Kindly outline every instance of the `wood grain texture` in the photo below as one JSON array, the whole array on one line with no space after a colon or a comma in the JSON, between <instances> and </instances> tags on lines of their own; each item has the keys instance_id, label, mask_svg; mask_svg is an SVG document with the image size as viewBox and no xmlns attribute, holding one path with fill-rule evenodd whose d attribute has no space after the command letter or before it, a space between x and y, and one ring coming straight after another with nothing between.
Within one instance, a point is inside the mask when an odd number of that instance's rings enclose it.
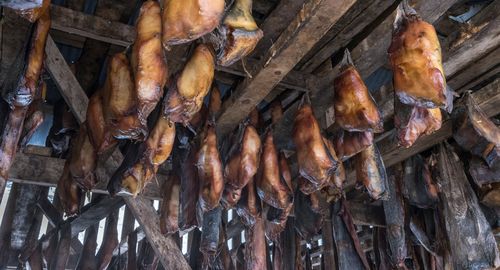
<instances>
[{"instance_id":1,"label":"wood grain texture","mask_svg":"<svg viewBox=\"0 0 500 270\"><path fill-rule=\"evenodd\" d=\"M220 115L217 120L219 134L225 134L230 131L253 110L254 107L270 93L273 88L283 79L302 58L327 32L356 1L352 0L344 0L340 1L328 0L307 0L297 16L283 32L263 58L258 64L256 71L251 78L247 78L239 85L232 96L223 104Z\"/></svg>"}]
</instances>

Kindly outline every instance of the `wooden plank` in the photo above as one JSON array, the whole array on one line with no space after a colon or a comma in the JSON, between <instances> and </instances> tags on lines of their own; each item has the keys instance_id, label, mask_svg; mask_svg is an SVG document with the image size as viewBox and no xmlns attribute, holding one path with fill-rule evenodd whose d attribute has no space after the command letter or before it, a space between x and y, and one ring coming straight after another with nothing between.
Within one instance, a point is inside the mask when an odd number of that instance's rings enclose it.
<instances>
[{"instance_id":1,"label":"wooden plank","mask_svg":"<svg viewBox=\"0 0 500 270\"><path fill-rule=\"evenodd\" d=\"M65 101L69 106L78 122L83 123L86 118L86 113L88 102L88 98L75 77L50 35L47 39L45 50L46 58L44 62L47 70L53 79Z\"/></svg>"},{"instance_id":2,"label":"wooden plank","mask_svg":"<svg viewBox=\"0 0 500 270\"><path fill-rule=\"evenodd\" d=\"M224 134L230 131L253 110L254 107L270 93L273 88L285 77L300 60L327 32L339 19L356 1L354 0L308 0L294 20L281 35L257 66L250 71L254 71L252 78L246 78L237 88L231 98L225 101L222 107L220 115L217 120L219 134Z\"/></svg>"},{"instance_id":3,"label":"wooden plank","mask_svg":"<svg viewBox=\"0 0 500 270\"><path fill-rule=\"evenodd\" d=\"M342 54L342 49L348 47L352 48L353 39L359 40L363 38L361 35L366 37L371 30L381 23L379 17L383 17L389 15L400 1L398 0L378 0L374 1L359 1L340 19L338 24L334 26L316 47L316 50L312 50L313 53L306 56L300 66L300 70L310 74L319 66L335 53L340 51Z\"/></svg>"},{"instance_id":4,"label":"wooden plank","mask_svg":"<svg viewBox=\"0 0 500 270\"><path fill-rule=\"evenodd\" d=\"M135 27L120 22L107 20L96 16L90 15L63 7L52 5L51 8L58 14L52 17L52 29L57 31L57 41L69 45L80 48L84 47L85 39L77 38L78 36L112 44L124 48L131 45L135 38ZM283 80L280 85L284 87L305 91L304 82L302 79L303 75L298 72L293 72ZM247 76L241 64L242 63L238 63L230 67L226 67L216 66L217 70L229 73L243 77ZM181 55L169 55L168 61L173 63L173 65L181 65L187 59ZM247 65L251 66L255 65L255 61L249 57Z\"/></svg>"},{"instance_id":5,"label":"wooden plank","mask_svg":"<svg viewBox=\"0 0 500 270\"><path fill-rule=\"evenodd\" d=\"M124 199L143 229L149 242L162 263L163 267L168 270L171 269L191 269L174 240L170 237L166 237L161 234L159 227L159 217L149 201L141 197L134 198L126 197Z\"/></svg>"},{"instance_id":6,"label":"wooden plank","mask_svg":"<svg viewBox=\"0 0 500 270\"><path fill-rule=\"evenodd\" d=\"M58 180L62 173L65 161L64 159L27 154L19 152L17 155L10 172L9 181L17 183L38 185L43 186L56 187ZM110 176L107 171L113 172L117 167L111 167L103 168L103 166L99 166L96 173L99 184L91 191L100 194L109 194L106 188L107 183L110 178ZM159 189L156 182L154 181L146 186L144 193L142 196L153 199L160 199L161 197ZM161 174L157 174L158 183L160 184L166 181L167 177ZM111 164L110 162L105 164Z\"/></svg>"},{"instance_id":7,"label":"wooden plank","mask_svg":"<svg viewBox=\"0 0 500 270\"><path fill-rule=\"evenodd\" d=\"M51 28L71 34L79 35L84 37L101 41L108 43L125 47L129 46L134 40L136 35L134 27L129 25L105 19L100 17L89 15L84 15L84 13L52 4L51 9L52 23Z\"/></svg>"}]
</instances>

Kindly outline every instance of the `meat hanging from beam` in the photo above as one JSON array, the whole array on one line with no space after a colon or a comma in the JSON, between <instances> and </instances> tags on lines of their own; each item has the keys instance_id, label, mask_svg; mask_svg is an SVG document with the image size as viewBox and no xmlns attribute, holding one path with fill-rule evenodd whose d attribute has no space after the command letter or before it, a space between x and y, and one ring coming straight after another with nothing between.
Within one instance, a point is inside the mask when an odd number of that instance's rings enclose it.
<instances>
[{"instance_id":1,"label":"meat hanging from beam","mask_svg":"<svg viewBox=\"0 0 500 270\"><path fill-rule=\"evenodd\" d=\"M335 115L335 122L345 130L352 132L363 132L368 131L379 132L383 132L383 122L374 100L363 81L360 75L355 67L348 50L346 50L340 68L340 72L334 80L335 97L334 101Z\"/></svg>"},{"instance_id":2,"label":"meat hanging from beam","mask_svg":"<svg viewBox=\"0 0 500 270\"><path fill-rule=\"evenodd\" d=\"M32 23L34 23L49 9L51 2L51 0L42 0L42 5L37 7L25 9L21 9L16 11L19 15L27 20Z\"/></svg>"},{"instance_id":3,"label":"meat hanging from beam","mask_svg":"<svg viewBox=\"0 0 500 270\"><path fill-rule=\"evenodd\" d=\"M388 50L391 65L394 75L393 82L396 95L399 100L404 104L429 108L443 108L447 107L446 79L442 64L441 48L436 31L432 25L422 20L415 10L409 6L408 1L404 0L398 7L393 32L391 45Z\"/></svg>"},{"instance_id":4,"label":"meat hanging from beam","mask_svg":"<svg viewBox=\"0 0 500 270\"><path fill-rule=\"evenodd\" d=\"M163 88L167 82L168 76L167 64L164 55L163 48L161 43L162 23L160 6L158 2L153 0L148 0L142 4L136 26L137 35L132 48L131 63L135 81L135 90L137 94L139 120L146 126L148 117L160 100L163 95Z\"/></svg>"},{"instance_id":5,"label":"meat hanging from beam","mask_svg":"<svg viewBox=\"0 0 500 270\"><path fill-rule=\"evenodd\" d=\"M175 45L190 42L204 35L213 31L219 24L223 16L225 5L225 0L213 0L209 1L201 0L186 0L182 1L170 0L163 0L163 12L162 21L163 25L162 38L163 46L168 49L171 45Z\"/></svg>"},{"instance_id":6,"label":"meat hanging from beam","mask_svg":"<svg viewBox=\"0 0 500 270\"><path fill-rule=\"evenodd\" d=\"M168 180L164 182L163 193L163 199L161 204L160 215L160 229L162 234L169 235L174 233L179 230L179 218L180 196L180 189L181 185L180 182L180 178L175 171L169 175Z\"/></svg>"},{"instance_id":7,"label":"meat hanging from beam","mask_svg":"<svg viewBox=\"0 0 500 270\"><path fill-rule=\"evenodd\" d=\"M376 145L374 144L361 152L356 156L355 165L357 182L360 187L363 186L373 200L388 200L388 180L385 166L383 162L382 157Z\"/></svg>"},{"instance_id":8,"label":"meat hanging from beam","mask_svg":"<svg viewBox=\"0 0 500 270\"><path fill-rule=\"evenodd\" d=\"M217 48L217 64L224 66L229 66L233 64L248 55L253 51L257 44L263 36L262 30L260 30L252 16L252 0L235 0L229 11L227 13L222 23L215 32L214 43L214 47Z\"/></svg>"},{"instance_id":9,"label":"meat hanging from beam","mask_svg":"<svg viewBox=\"0 0 500 270\"><path fill-rule=\"evenodd\" d=\"M40 87L37 88L33 102L29 105L24 123L19 145L22 150L28 143L31 139L34 134L43 123L45 118L44 111L43 113L42 105L45 100L47 89L46 83L42 80Z\"/></svg>"}]
</instances>

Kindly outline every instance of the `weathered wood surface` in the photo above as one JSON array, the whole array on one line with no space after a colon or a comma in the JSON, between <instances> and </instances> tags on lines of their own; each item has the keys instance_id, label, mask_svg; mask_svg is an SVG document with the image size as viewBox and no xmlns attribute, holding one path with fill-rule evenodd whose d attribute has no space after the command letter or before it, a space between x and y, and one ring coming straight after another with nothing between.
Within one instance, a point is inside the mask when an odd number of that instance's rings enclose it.
<instances>
[{"instance_id":1,"label":"weathered wood surface","mask_svg":"<svg viewBox=\"0 0 500 270\"><path fill-rule=\"evenodd\" d=\"M226 100L222 106L221 113L217 120L219 134L224 134L230 131L253 110L256 105L268 95L271 91L290 71L300 60L327 32L356 1L350 0L335 1L331 0L320 1L316 0L307 0L297 16L283 32L256 67L251 69L252 78L246 78L237 88L230 99Z\"/></svg>"},{"instance_id":2,"label":"weathered wood surface","mask_svg":"<svg viewBox=\"0 0 500 270\"><path fill-rule=\"evenodd\" d=\"M79 123L83 123L86 118L86 113L88 102L88 98L75 77L50 35L47 39L45 50L46 53L45 66L47 70L53 79L65 101L70 107L75 117Z\"/></svg>"},{"instance_id":3,"label":"weathered wood surface","mask_svg":"<svg viewBox=\"0 0 500 270\"><path fill-rule=\"evenodd\" d=\"M170 237L166 237L161 234L159 226L159 217L150 203L145 199L141 197L134 198L128 197L123 198L132 212L144 230L146 237L161 261L164 268L167 269L191 269L174 240Z\"/></svg>"}]
</instances>

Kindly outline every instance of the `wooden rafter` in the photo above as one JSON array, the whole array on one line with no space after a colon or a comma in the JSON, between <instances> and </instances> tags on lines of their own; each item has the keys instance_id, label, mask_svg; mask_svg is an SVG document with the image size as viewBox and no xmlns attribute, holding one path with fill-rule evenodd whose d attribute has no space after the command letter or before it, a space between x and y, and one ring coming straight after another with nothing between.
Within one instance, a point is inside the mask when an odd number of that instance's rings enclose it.
<instances>
[{"instance_id":1,"label":"wooden rafter","mask_svg":"<svg viewBox=\"0 0 500 270\"><path fill-rule=\"evenodd\" d=\"M218 128L219 133L224 134L230 131L253 110L290 71L302 58L328 31L340 18L356 1L354 0L344 0L340 1L330 0L307 0L297 16L283 32L263 58L255 67L251 69L252 74L252 78L246 78L237 88L232 96L227 100L223 104L220 115L217 120Z\"/></svg>"}]
</instances>

